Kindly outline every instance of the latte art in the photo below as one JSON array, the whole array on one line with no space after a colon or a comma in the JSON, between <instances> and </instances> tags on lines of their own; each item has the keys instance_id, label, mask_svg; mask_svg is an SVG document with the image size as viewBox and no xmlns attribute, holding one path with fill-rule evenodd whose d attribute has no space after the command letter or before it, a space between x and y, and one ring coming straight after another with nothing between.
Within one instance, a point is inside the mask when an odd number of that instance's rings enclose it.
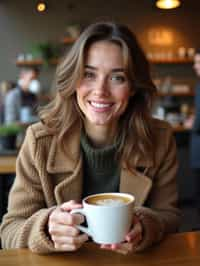
<instances>
[{"instance_id":1,"label":"latte art","mask_svg":"<svg viewBox=\"0 0 200 266\"><path fill-rule=\"evenodd\" d=\"M121 199L101 199L96 201L96 205L109 206L119 206L124 204L124 201Z\"/></svg>"},{"instance_id":2,"label":"latte art","mask_svg":"<svg viewBox=\"0 0 200 266\"><path fill-rule=\"evenodd\" d=\"M113 206L121 206L130 202L131 200L130 198L126 196L116 195L116 193L105 193L107 194L103 194L91 196L86 200L86 202L93 205L106 206L112 207Z\"/></svg>"}]
</instances>

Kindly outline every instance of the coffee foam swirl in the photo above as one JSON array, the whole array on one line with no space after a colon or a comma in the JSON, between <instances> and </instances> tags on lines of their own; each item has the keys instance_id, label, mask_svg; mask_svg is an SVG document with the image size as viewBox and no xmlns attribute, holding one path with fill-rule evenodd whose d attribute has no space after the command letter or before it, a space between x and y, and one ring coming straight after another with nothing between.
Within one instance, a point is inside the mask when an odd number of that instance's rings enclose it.
<instances>
[{"instance_id":1,"label":"coffee foam swirl","mask_svg":"<svg viewBox=\"0 0 200 266\"><path fill-rule=\"evenodd\" d=\"M96 201L96 205L107 206L119 206L124 204L124 201L121 199L100 199Z\"/></svg>"}]
</instances>

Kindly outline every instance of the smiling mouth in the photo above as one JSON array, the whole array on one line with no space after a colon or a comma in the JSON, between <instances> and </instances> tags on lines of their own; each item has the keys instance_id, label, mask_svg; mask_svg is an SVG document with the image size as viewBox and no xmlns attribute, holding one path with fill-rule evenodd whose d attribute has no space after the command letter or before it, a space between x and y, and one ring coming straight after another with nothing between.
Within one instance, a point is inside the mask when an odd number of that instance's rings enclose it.
<instances>
[{"instance_id":1,"label":"smiling mouth","mask_svg":"<svg viewBox=\"0 0 200 266\"><path fill-rule=\"evenodd\" d=\"M95 108L102 109L109 108L113 106L113 103L102 103L91 101L89 101L90 105Z\"/></svg>"}]
</instances>

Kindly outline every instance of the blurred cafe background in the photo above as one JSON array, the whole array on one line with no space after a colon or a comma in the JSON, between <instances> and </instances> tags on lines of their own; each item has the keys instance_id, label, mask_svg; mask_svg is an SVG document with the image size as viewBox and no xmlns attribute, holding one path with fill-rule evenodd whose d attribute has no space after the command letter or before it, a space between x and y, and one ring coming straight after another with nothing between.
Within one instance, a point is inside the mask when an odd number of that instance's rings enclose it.
<instances>
[{"instance_id":1,"label":"blurred cafe background","mask_svg":"<svg viewBox=\"0 0 200 266\"><path fill-rule=\"evenodd\" d=\"M91 22L102 20L114 20L128 25L135 33L149 60L153 79L158 89L158 96L152 115L168 121L172 124L177 143L180 166L178 172L178 185L180 196L179 203L184 212L183 224L179 230L184 231L196 230L200 225L200 216L198 212L193 206L194 184L189 164L189 145L191 129L191 119L194 115L194 106L195 86L197 79L193 67L193 57L196 49L200 47L200 39L199 30L200 22L199 18L200 6L200 0L176 0L177 7L172 9L162 9L158 7L158 3L167 5L170 1L142 0L138 1L120 0L99 1L93 0L48 0L44 1L30 0L0 0L0 118L0 220L6 209L8 192L15 176L15 162L17 154L23 141L24 134L28 125L38 120L37 113L37 106L41 106L49 102L51 98L51 86L58 61L62 54L68 50L79 35L82 29ZM7 122L3 115L3 107L5 103L5 98L17 85L24 83L20 73L35 68L38 74L30 78L29 93L29 103L21 106L20 113L15 122ZM37 103L33 109L31 97L36 97Z\"/></svg>"}]
</instances>

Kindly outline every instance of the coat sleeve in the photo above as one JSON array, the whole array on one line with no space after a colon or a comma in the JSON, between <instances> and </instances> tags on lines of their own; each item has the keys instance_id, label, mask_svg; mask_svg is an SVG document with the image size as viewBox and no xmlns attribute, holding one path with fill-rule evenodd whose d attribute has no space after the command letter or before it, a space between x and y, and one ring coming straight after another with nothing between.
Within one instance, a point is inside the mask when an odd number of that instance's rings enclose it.
<instances>
[{"instance_id":1,"label":"coat sleeve","mask_svg":"<svg viewBox=\"0 0 200 266\"><path fill-rule=\"evenodd\" d=\"M177 185L176 175L178 166L176 154L176 145L174 136L171 129L167 129L168 133L163 141L166 143L161 150L165 151L156 155L161 156L160 163L157 168L153 181L152 189L146 205L145 207L138 207L136 210L136 214L141 220L143 226L144 232L143 239L139 246L135 250L140 251L155 243L159 242L166 234L176 232L180 223L181 216L181 212L177 207L178 198Z\"/></svg>"},{"instance_id":2,"label":"coat sleeve","mask_svg":"<svg viewBox=\"0 0 200 266\"><path fill-rule=\"evenodd\" d=\"M29 248L33 251L39 253L47 253L55 250L52 242L48 236L47 231L47 223L49 215L55 207L47 208L45 202L44 196L40 182L39 174L34 164L36 149L36 142L31 128L29 128L17 160L16 171L16 178L9 194L8 207L8 213L3 217L3 221L0 228L0 232L2 247L6 249L15 248Z\"/></svg>"}]
</instances>

